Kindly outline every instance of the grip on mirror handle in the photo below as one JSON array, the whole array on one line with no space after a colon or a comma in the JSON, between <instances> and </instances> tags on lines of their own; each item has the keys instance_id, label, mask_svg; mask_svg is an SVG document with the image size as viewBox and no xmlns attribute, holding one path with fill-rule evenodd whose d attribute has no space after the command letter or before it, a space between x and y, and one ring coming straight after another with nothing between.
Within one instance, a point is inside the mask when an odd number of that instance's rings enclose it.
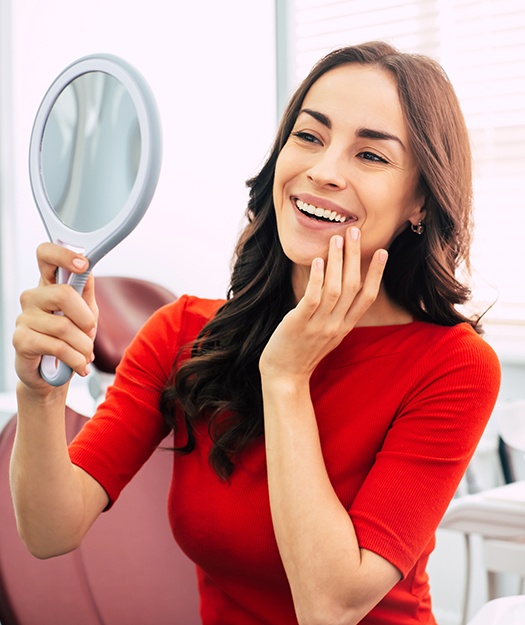
<instances>
[{"instance_id":1,"label":"grip on mirror handle","mask_svg":"<svg viewBox=\"0 0 525 625\"><path fill-rule=\"evenodd\" d=\"M43 355L39 367L40 376L50 385L56 387L61 386L69 381L73 372L71 368L67 365L53 356L49 355ZM57 268L57 284L69 284L81 295L91 271L91 266L87 271L81 274L74 274L63 268ZM83 255L84 250L67 245L63 246ZM64 314L58 311L52 314Z\"/></svg>"}]
</instances>

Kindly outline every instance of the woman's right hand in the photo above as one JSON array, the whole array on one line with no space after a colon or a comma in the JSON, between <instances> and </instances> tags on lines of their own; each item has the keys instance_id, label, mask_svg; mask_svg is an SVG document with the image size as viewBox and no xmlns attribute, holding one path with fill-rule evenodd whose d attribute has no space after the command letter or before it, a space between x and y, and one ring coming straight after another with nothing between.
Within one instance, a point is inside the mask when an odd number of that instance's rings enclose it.
<instances>
[{"instance_id":1,"label":"woman's right hand","mask_svg":"<svg viewBox=\"0 0 525 625\"><path fill-rule=\"evenodd\" d=\"M88 267L88 259L57 244L45 243L38 247L37 256L40 273L40 279L38 287L23 292L20 298L22 311L17 320L13 341L16 353L15 362L16 373L23 384L39 393L48 394L54 389L40 377L39 366L42 355L50 355L59 359L81 376L87 375L89 363L93 360L93 343L95 336L98 317L98 310L95 299L93 275L89 276L81 296L70 285L56 284L56 271L59 266L75 274L84 273ZM52 313L62 311L62 315Z\"/></svg>"}]
</instances>

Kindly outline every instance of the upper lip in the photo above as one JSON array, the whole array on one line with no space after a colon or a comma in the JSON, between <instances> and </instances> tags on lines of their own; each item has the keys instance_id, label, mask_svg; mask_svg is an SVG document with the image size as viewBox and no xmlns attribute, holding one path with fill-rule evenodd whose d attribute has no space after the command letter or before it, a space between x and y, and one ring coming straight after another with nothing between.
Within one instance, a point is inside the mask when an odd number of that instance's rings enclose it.
<instances>
[{"instance_id":1,"label":"upper lip","mask_svg":"<svg viewBox=\"0 0 525 625\"><path fill-rule=\"evenodd\" d=\"M345 221L355 221L359 218L355 214L343 208L339 205L327 199L314 196L307 194L301 194L299 195L293 195L291 199L295 204L295 200L298 199L304 202L326 210L334 211L339 214L344 216L348 219Z\"/></svg>"}]
</instances>

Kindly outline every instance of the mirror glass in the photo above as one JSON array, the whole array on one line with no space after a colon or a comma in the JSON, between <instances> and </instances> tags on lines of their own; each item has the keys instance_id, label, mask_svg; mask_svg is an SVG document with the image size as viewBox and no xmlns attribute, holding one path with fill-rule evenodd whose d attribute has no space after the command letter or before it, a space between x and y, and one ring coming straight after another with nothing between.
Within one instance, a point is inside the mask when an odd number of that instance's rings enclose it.
<instances>
[{"instance_id":1,"label":"mirror glass","mask_svg":"<svg viewBox=\"0 0 525 625\"><path fill-rule=\"evenodd\" d=\"M141 136L138 115L133 101L127 89L116 77L101 71L91 71L78 76L63 89L51 110L45 125L41 145L41 172L44 189L50 205L57 216L67 227L80 232L91 232L107 225L122 209L129 197L137 176L141 151Z\"/></svg>"}]
</instances>

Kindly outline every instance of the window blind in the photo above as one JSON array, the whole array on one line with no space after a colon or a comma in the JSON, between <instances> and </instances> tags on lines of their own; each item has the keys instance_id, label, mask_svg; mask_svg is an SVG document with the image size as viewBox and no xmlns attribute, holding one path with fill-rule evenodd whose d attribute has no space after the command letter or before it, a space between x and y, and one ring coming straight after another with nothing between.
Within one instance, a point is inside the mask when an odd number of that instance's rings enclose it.
<instances>
[{"instance_id":1,"label":"window blind","mask_svg":"<svg viewBox=\"0 0 525 625\"><path fill-rule=\"evenodd\" d=\"M475 230L472 254L474 304L477 312L494 304L487 314L487 320L525 324L525 201L522 189L525 183L525 3L521 0L402 0L395 1L377 0L327 0L287 0L287 54L288 92L293 89L322 55L340 46L382 39L404 51L428 54L440 62L453 82L464 112L472 143L475 177L474 184Z\"/></svg>"}]
</instances>

